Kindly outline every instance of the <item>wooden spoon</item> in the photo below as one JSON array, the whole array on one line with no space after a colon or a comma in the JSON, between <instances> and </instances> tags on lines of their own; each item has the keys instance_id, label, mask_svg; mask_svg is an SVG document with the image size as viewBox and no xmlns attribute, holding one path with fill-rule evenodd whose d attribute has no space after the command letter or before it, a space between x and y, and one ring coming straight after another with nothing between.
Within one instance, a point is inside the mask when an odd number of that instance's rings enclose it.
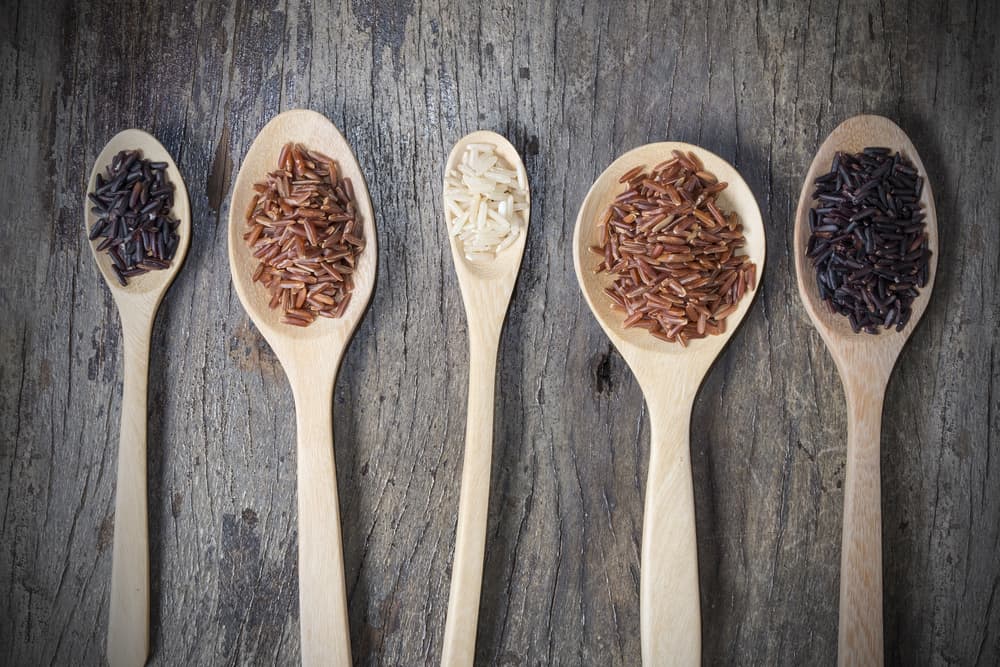
<instances>
[{"instance_id":1,"label":"wooden spoon","mask_svg":"<svg viewBox=\"0 0 1000 667\"><path fill-rule=\"evenodd\" d=\"M477 262L467 259L460 240L448 234L454 263L464 302L469 335L469 361L470 367L465 447L454 559L442 659L442 665L469 665L473 664L483 566L490 480L496 362L501 331L523 256L531 206L521 214L524 227L515 241L492 259ZM490 131L478 131L467 135L456 143L448 158L444 173L450 173L459 163L469 144L482 143L495 145L498 156L517 172L519 185L528 191L526 171L517 151L504 137Z\"/></svg>"},{"instance_id":2,"label":"wooden spoon","mask_svg":"<svg viewBox=\"0 0 1000 667\"><path fill-rule=\"evenodd\" d=\"M292 110L276 116L259 133L245 157L234 186L229 215L229 257L232 280L243 306L278 358L289 379L295 401L297 429L297 485L301 657L304 665L351 665L347 603L333 445L332 398L340 360L368 304L376 280L377 240L372 208L364 177L347 141L326 117L310 110ZM280 151L287 142L296 142L335 159L342 175L351 179L366 246L357 261L352 300L340 319L319 318L306 328L280 323L280 309L270 309L268 290L251 280L257 263L243 237L247 229L244 215L254 191L252 186L277 168Z\"/></svg>"},{"instance_id":3,"label":"wooden spoon","mask_svg":"<svg viewBox=\"0 0 1000 667\"><path fill-rule=\"evenodd\" d=\"M172 216L180 222L177 230L179 243L170 267L130 278L127 286L120 285L109 254L96 251L97 241L89 243L99 270L108 286L117 306L122 327L124 354L124 381L116 489L111 594L107 643L108 659L111 666L144 664L148 656L149 586L146 437L148 364L152 329L158 307L184 260L191 238L191 220L189 200L183 179L168 151L151 135L139 129L127 129L114 136L99 154L90 175L87 192L95 192L97 177L120 151L140 149L143 158L156 162L166 162L169 181L175 186ZM91 211L92 203L84 196L85 234L98 219Z\"/></svg>"},{"instance_id":4,"label":"wooden spoon","mask_svg":"<svg viewBox=\"0 0 1000 667\"><path fill-rule=\"evenodd\" d=\"M641 328L623 328L623 315L611 309L611 302L602 290L613 282L609 274L593 272L599 261L587 248L599 244L598 222L610 203L625 189L618 178L640 164L648 169L672 156L672 150L696 153L707 170L730 185L718 195L723 212L735 211L743 225L746 239L745 253L756 263L758 276L764 275L765 237L761 215L753 194L737 171L721 158L697 146L673 142L647 144L623 154L604 171L590 189L577 219L573 243L574 262L580 289L599 323L634 373L644 395L650 414L651 438L642 541L640 589L640 626L643 664L700 665L701 627L694 502L689 443L690 419L696 392L709 368L749 309L759 283L741 299L736 310L727 319L725 333L691 341L686 347L656 339Z\"/></svg>"},{"instance_id":5,"label":"wooden spoon","mask_svg":"<svg viewBox=\"0 0 1000 667\"><path fill-rule=\"evenodd\" d=\"M884 395L892 369L901 350L926 308L935 279L938 248L936 213L930 183L917 151L904 132L889 119L873 115L860 115L846 120L834 130L819 148L803 184L795 219L794 248L798 287L804 306L833 356L842 380L848 406L848 432L840 586L839 663L843 665L870 665L883 663L882 570L880 483L880 428ZM806 247L809 236L808 213L813 204L812 196L815 178L827 172L837 151L856 153L869 146L884 146L900 153L912 161L924 180L921 201L926 217L926 227L931 253L928 283L913 302L911 319L902 331L881 331L878 335L854 334L846 317L831 312L819 297L815 271L806 255Z\"/></svg>"}]
</instances>

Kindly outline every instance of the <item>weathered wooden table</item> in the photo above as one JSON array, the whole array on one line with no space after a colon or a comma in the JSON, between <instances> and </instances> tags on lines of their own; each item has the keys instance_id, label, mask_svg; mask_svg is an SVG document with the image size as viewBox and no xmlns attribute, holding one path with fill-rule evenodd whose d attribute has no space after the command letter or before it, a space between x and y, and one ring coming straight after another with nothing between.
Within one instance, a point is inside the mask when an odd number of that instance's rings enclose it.
<instances>
[{"instance_id":1,"label":"weathered wooden table","mask_svg":"<svg viewBox=\"0 0 1000 667\"><path fill-rule=\"evenodd\" d=\"M842 390L832 361L798 301L790 252L792 212L813 151L836 123L861 111L887 114L910 134L928 167L940 215L940 271L931 305L900 361L887 395L882 438L886 657L890 664L994 665L1000 661L1000 225L999 4L992 2L691 2L497 4L387 2L230 4L201 0L181 4L5 1L0 58L0 211L0 305L0 665L97 664L102 660L109 589L121 367L118 320L82 235L81 204L92 160L115 131L132 126L148 129L172 151L187 181L194 213L194 238L186 265L166 298L155 329L149 412L153 664L291 664L298 659L293 400L275 358L250 324L230 285L224 238L231 181L254 135L277 111L304 106L326 113L350 140L368 179L377 216L380 273L373 303L345 358L333 408L354 658L361 664L433 665L441 652L463 444L467 357L464 316L442 223L440 185L443 160L455 139L479 127L509 136L526 158L534 198L529 242L501 346L489 532L477 651L481 664L637 664L639 550L648 422L637 385L583 304L573 273L569 244L577 210L592 180L615 156L641 143L669 138L701 144L739 167L758 198L769 234L763 293L699 393L692 432L705 656L707 664L833 664L835 657L845 424Z\"/></svg>"}]
</instances>

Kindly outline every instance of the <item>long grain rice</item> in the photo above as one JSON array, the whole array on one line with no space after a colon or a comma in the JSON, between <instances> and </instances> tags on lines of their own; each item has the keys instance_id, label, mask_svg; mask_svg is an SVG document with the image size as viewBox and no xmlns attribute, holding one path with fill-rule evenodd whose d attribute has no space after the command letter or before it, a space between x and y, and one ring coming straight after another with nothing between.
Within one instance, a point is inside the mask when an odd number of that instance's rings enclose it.
<instances>
[{"instance_id":1,"label":"long grain rice","mask_svg":"<svg viewBox=\"0 0 1000 667\"><path fill-rule=\"evenodd\" d=\"M627 186L598 221L600 244L589 249L601 258L595 272L608 272L616 276L612 285L604 290L611 302L612 309L624 313L624 327L642 327L656 338L685 345L691 340L725 332L727 317L733 313L746 292L754 289L756 282L756 265L745 255L736 252L745 245L743 227L734 213L723 214L715 198L727 185L705 170L699 158L693 153L674 152L673 158L659 164L648 174L640 165L629 170L618 179Z\"/></svg>"},{"instance_id":2,"label":"long grain rice","mask_svg":"<svg viewBox=\"0 0 1000 667\"><path fill-rule=\"evenodd\" d=\"M457 167L447 174L444 181L445 212L450 235L461 241L465 256L471 260L487 260L511 246L526 229L525 213L528 208L526 183L522 174L508 166L496 152L495 145L484 143L468 144Z\"/></svg>"},{"instance_id":3,"label":"long grain rice","mask_svg":"<svg viewBox=\"0 0 1000 667\"><path fill-rule=\"evenodd\" d=\"M279 155L278 168L254 186L255 194L246 212L247 231L244 238L259 262L252 277L270 292L270 308L282 308L281 322L295 326L308 326L319 316L333 318L342 316L350 302L357 259L365 246L350 179L342 177L335 162L328 157L297 144L287 143Z\"/></svg>"}]
</instances>

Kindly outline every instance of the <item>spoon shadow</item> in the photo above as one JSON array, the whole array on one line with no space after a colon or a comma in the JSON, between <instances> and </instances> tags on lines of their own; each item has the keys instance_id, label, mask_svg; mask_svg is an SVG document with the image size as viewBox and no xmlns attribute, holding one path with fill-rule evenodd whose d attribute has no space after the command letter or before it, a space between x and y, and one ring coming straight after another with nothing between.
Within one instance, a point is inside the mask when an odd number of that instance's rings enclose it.
<instances>
[{"instance_id":1,"label":"spoon shadow","mask_svg":"<svg viewBox=\"0 0 1000 667\"><path fill-rule=\"evenodd\" d=\"M922 646L905 640L926 625L923 621L928 599L913 593L925 587L928 580L926 561L911 556L924 548L925 535L916 528L932 529L932 503L927 485L912 483L937 455L937 450L924 452L928 458L913 457L912 442L933 443L938 435L930 433L930 421L912 418L922 413L933 400L933 386L922 381L933 358L931 338L939 327L924 320L943 321L949 303L954 303L961 289L960 274L944 270L937 272L934 287L937 297L929 301L924 315L914 328L911 340L902 350L886 391L883 433L897 433L898 437L883 437L881 443L883 559L884 633L886 660L888 664L914 664L920 660ZM947 218L948 224L938 226L938 267L955 266L954 243L966 233L962 216L952 214L955 186L944 152L933 131L933 124L915 114L902 116L900 126L914 131L909 135L920 152L928 173L934 175L934 194L939 218Z\"/></svg>"}]
</instances>

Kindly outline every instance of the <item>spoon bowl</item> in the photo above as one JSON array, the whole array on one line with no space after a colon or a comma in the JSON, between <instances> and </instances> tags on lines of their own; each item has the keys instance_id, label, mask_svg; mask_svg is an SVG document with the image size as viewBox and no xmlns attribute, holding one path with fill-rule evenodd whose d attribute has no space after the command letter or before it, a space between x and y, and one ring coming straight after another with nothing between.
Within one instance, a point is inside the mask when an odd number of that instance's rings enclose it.
<instances>
[{"instance_id":1,"label":"spoon bowl","mask_svg":"<svg viewBox=\"0 0 1000 667\"><path fill-rule=\"evenodd\" d=\"M448 235L465 308L469 335L469 381L466 435L452 575L441 665L452 667L473 664L483 569L491 461L496 363L500 334L519 270L527 238L530 206L526 171L517 151L504 137L490 131L478 131L467 135L456 143L446 163L445 174L449 174L459 163L468 146L475 143L492 144L498 156L517 172L518 183L528 194L528 209L520 212L523 228L512 244L489 259L473 261L466 257L461 239Z\"/></svg>"},{"instance_id":2,"label":"spoon bowl","mask_svg":"<svg viewBox=\"0 0 1000 667\"><path fill-rule=\"evenodd\" d=\"M112 579L107 642L108 659L111 666L144 665L149 652L149 580L146 458L147 392L150 339L157 309L184 260L191 240L191 217L188 196L183 179L169 152L151 135L139 129L127 129L115 135L96 158L87 186L87 193L96 191L97 177L120 151L139 149L146 160L167 163L166 173L174 188L174 199L171 214L177 221L178 246L169 267L132 277L124 287L117 280L109 254L97 250L97 241L88 242L96 263L116 303L122 328L124 384L122 398L115 503L115 520L112 562ZM96 222L89 200L84 196L85 237Z\"/></svg>"},{"instance_id":3,"label":"spoon bowl","mask_svg":"<svg viewBox=\"0 0 1000 667\"><path fill-rule=\"evenodd\" d=\"M794 253L798 287L804 307L839 365L844 358L843 353L849 350L879 350L881 356L894 358L917 325L929 302L936 273L938 240L937 219L932 191L923 163L908 136L891 120L877 115L859 115L846 120L834 130L819 148L804 181L796 213L794 228ZM928 281L912 304L912 316L902 331L883 330L877 335L858 335L853 332L847 318L830 311L820 298L816 281L816 274L806 253L806 246L810 235L808 214L814 203L811 197L815 179L828 171L836 152L858 153L866 147L875 145L887 147L909 159L925 179L920 201L926 216L926 231L931 252Z\"/></svg>"},{"instance_id":4,"label":"spoon bowl","mask_svg":"<svg viewBox=\"0 0 1000 667\"><path fill-rule=\"evenodd\" d=\"M611 309L611 302L603 290L613 284L613 277L607 272L596 274L593 269L600 262L587 249L600 243L597 220L625 186L617 181L620 176L639 164L650 167L670 157L673 150L695 153L703 162L705 169L730 185L717 196L720 208L725 211L735 211L743 224L746 243L744 251L758 266L757 276L762 276L765 253L765 238L762 219L753 194L739 173L722 158L697 146L678 142L660 142L641 146L622 155L601 174L588 192L578 216L573 240L574 262L578 279L586 301L600 324L637 376L642 372L651 354L659 360L667 358L683 358L684 363L692 363L693 358L710 365L749 310L755 290L750 290L751 297L744 297L734 312L727 317L727 330L720 335L691 340L686 347L667 343L651 336L641 328L624 328L622 314Z\"/></svg>"},{"instance_id":5,"label":"spoon bowl","mask_svg":"<svg viewBox=\"0 0 1000 667\"><path fill-rule=\"evenodd\" d=\"M97 242L89 242L97 266L117 303L127 302L131 304L142 302L148 307L156 308L180 269L188 250L191 238L191 220L189 199L183 179L170 153L150 133L134 128L121 131L108 142L96 159L88 181L87 192L95 192L97 176L112 162L115 155L121 151L138 149L142 151L142 157L151 161L167 163L166 174L175 187L172 214L180 223L177 229L179 243L170 267L130 278L127 286L122 286L115 275L109 253L97 250ZM84 208L84 221L88 232L98 217L92 213L90 201L85 199Z\"/></svg>"},{"instance_id":6,"label":"spoon bowl","mask_svg":"<svg viewBox=\"0 0 1000 667\"><path fill-rule=\"evenodd\" d=\"M335 126L323 115L311 110L291 110L280 114L271 120L259 133L245 157L234 186L229 216L228 247L233 285L248 314L285 367L296 364L297 356L309 357L312 352L324 352L321 357L329 357L329 346L332 341L346 343L361 320L374 289L377 259L377 240L372 207L364 176L347 141ZM252 275L258 263L242 236L246 232L245 211L254 193L254 184L276 169L279 155L284 145L289 142L295 142L324 153L336 161L342 176L349 178L354 186L355 202L363 227L366 247L358 258L354 277L355 283L350 304L340 319L319 318L308 327L295 327L280 322L281 310L269 308L269 294L261 285L253 282Z\"/></svg>"},{"instance_id":7,"label":"spoon bowl","mask_svg":"<svg viewBox=\"0 0 1000 667\"><path fill-rule=\"evenodd\" d=\"M848 435L844 490L844 515L841 560L838 658L839 664L880 664L884 661L882 602L880 467L880 424L885 392L895 362L928 305L936 274L938 250L937 218L929 177L912 142L896 124L881 116L861 115L846 120L831 133L818 150L803 183L794 225L794 251L798 288L804 306L831 353L840 374L848 405ZM836 152L857 153L869 146L885 146L909 159L924 179L921 198L930 253L928 280L912 304L912 316L902 331L882 330L876 335L853 332L846 317L832 312L819 297L815 272L806 254L809 231L808 213L815 203L811 196L816 178L828 171Z\"/></svg>"},{"instance_id":8,"label":"spoon bowl","mask_svg":"<svg viewBox=\"0 0 1000 667\"><path fill-rule=\"evenodd\" d=\"M689 446L690 417L695 394L708 370L749 309L764 272L765 236L761 215L752 192L737 171L723 159L699 147L679 142L662 142L641 146L620 156L598 178L586 196L576 222L573 243L574 266L581 290L597 321L635 374L649 408L651 428L649 468L646 487L640 577L640 622L643 663L648 664L700 664L701 630L693 490ZM730 185L718 195L719 208L726 212L734 211L742 224L746 242L744 252L757 266L758 281L726 319L726 330L719 335L689 341L687 347L657 339L641 328L624 328L622 314L613 310L604 290L614 281L609 273L594 273L600 260L588 251L590 246L599 245L598 222L610 203L626 188L618 179L638 165L650 168L672 156L672 151L693 152L703 163L705 169Z\"/></svg>"},{"instance_id":9,"label":"spoon bowl","mask_svg":"<svg viewBox=\"0 0 1000 667\"><path fill-rule=\"evenodd\" d=\"M248 151L235 182L229 213L228 248L232 282L243 306L280 361L288 377L296 405L297 441L297 501L299 532L299 596L302 664L350 666L351 660L346 591L333 444L332 398L341 358L369 303L376 279L377 243L373 212L364 176L346 140L333 124L321 114L307 110L290 110L275 117L261 130ZM267 291L251 279L257 263L244 239L246 211L254 193L254 184L276 169L282 147L289 142L300 143L335 160L341 175L352 181L356 210L362 224L365 246L356 262L351 302L340 319L320 318L305 328L282 323L280 309L270 309Z\"/></svg>"},{"instance_id":10,"label":"spoon bowl","mask_svg":"<svg viewBox=\"0 0 1000 667\"><path fill-rule=\"evenodd\" d=\"M490 144L495 146L497 156L518 173L518 185L528 193L529 209L520 212L523 228L517 239L508 247L498 252L494 258L483 260L471 260L466 257L461 239L449 234L449 240L456 272L464 297L488 286L498 298L493 304L505 313L520 267L526 243L530 208L530 193L528 188L526 171L516 148L503 136L491 131L475 131L461 138L454 146L445 165L445 174L451 173L460 163L463 155L470 144ZM476 304L479 308L485 304ZM491 312L495 319L495 311Z\"/></svg>"}]
</instances>

